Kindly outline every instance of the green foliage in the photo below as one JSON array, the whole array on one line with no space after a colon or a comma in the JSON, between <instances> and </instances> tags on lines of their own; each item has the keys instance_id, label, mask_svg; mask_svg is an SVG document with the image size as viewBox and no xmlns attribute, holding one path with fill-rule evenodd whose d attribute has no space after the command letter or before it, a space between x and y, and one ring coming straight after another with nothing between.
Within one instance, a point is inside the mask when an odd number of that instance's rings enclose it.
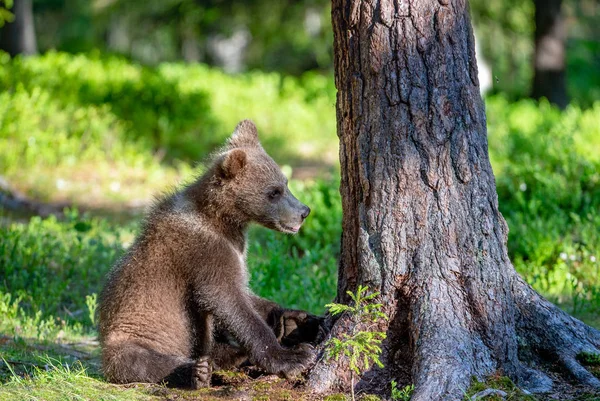
<instances>
[{"instance_id":1,"label":"green foliage","mask_svg":"<svg viewBox=\"0 0 600 401\"><path fill-rule=\"evenodd\" d=\"M329 395L324 398L324 401L346 401L347 399L346 395L339 393L335 394Z\"/></svg>"},{"instance_id":2,"label":"green foliage","mask_svg":"<svg viewBox=\"0 0 600 401\"><path fill-rule=\"evenodd\" d=\"M535 26L534 18L535 8L533 0L507 0L491 3L484 0L470 0L470 6L472 19L477 38L483 58L492 70L493 93L502 93L512 99L519 99L530 95L533 77L534 36ZM595 101L600 100L600 77L596 72L600 66L600 44L594 39L598 36L597 23L597 11L574 0L564 0L562 4L562 13L566 20L567 38L565 47L566 59L567 89L575 104L585 107L591 107Z\"/></svg>"},{"instance_id":3,"label":"green foliage","mask_svg":"<svg viewBox=\"0 0 600 401\"><path fill-rule=\"evenodd\" d=\"M66 214L64 221L58 221L54 216L44 219L35 216L26 224L16 222L6 226L0 226L0 276L4 277L0 284L0 292L16 295L22 308L39 319L45 319L55 316L64 320L89 325L86 304L86 296L100 291L100 286L109 267L122 252L124 238L131 236L126 230L118 230L109 225L105 220L86 218L75 211L71 211Z\"/></svg>"},{"instance_id":4,"label":"green foliage","mask_svg":"<svg viewBox=\"0 0 600 401\"><path fill-rule=\"evenodd\" d=\"M96 4L88 1L36 0L36 29L42 51L56 49L72 52L88 51L97 48L111 52L118 52L144 63L153 63L181 59L217 62L212 46L214 40L229 38L236 34L248 35L249 41L243 52L244 66L250 69L258 68L298 74L310 69L326 69L332 67L331 14L329 1L320 0L303 0L289 4L270 0L204 0L200 2L192 0L153 0L134 3L124 0L118 0Z\"/></svg>"},{"instance_id":5,"label":"green foliage","mask_svg":"<svg viewBox=\"0 0 600 401\"><path fill-rule=\"evenodd\" d=\"M593 39L594 35L597 37L598 31L594 34L590 34L588 39L571 39L567 44L567 55L566 59L567 65L567 81L568 93L571 97L574 103L583 107L593 107L594 103L600 101L600 74L594 73L600 70L600 42ZM595 21L594 24L597 30L598 25ZM596 15L595 19L599 18Z\"/></svg>"},{"instance_id":6,"label":"green foliage","mask_svg":"<svg viewBox=\"0 0 600 401\"><path fill-rule=\"evenodd\" d=\"M359 331L351 335L343 334L341 339L333 338L327 342L328 356L337 361L342 355L348 358L350 368L356 375L360 375L362 370L369 370L371 363L383 368L383 364L380 361L378 356L381 352L380 343L385 337L385 333L379 332L373 332Z\"/></svg>"},{"instance_id":7,"label":"green foliage","mask_svg":"<svg viewBox=\"0 0 600 401\"><path fill-rule=\"evenodd\" d=\"M253 118L261 131L264 144L282 145L285 153L299 144L298 137L302 138L309 156L315 157L327 150L323 138L335 138L333 113L334 97L327 79L314 75L299 80L277 74L252 73L236 76L230 76L202 65L164 64L151 68L131 63L122 58L102 56L96 53L87 56L50 52L41 57L9 59L5 54L0 65L0 88L7 92L3 103L12 103L15 95L20 102L2 114L15 113L32 103L43 103L20 120L30 119L35 123L53 124L52 114L66 107L68 114L78 121L102 121L100 131L115 131L112 145L124 146L130 140L140 149L152 150L163 149L169 159L196 160L222 143L224 138L231 133L238 121L244 117ZM87 131L81 128L70 129L63 121L68 118L61 116L55 124L65 130L64 135L90 140L87 145L100 140L84 137ZM55 108L44 113L44 108ZM87 115L98 112L98 117Z\"/></svg>"},{"instance_id":8,"label":"green foliage","mask_svg":"<svg viewBox=\"0 0 600 401\"><path fill-rule=\"evenodd\" d=\"M586 365L589 365L600 366L600 354L593 353L587 352L582 352L577 355L577 359L581 362Z\"/></svg>"},{"instance_id":9,"label":"green foliage","mask_svg":"<svg viewBox=\"0 0 600 401\"><path fill-rule=\"evenodd\" d=\"M381 351L380 344L386 337L385 332L357 330L361 327L375 324L381 319L388 319L386 315L381 312L382 304L371 302L380 294L377 292L366 295L368 288L360 284L355 293L347 292L353 301L353 305L348 305L332 303L326 305L332 315L348 314L352 320L352 328L349 333L343 333L341 338L331 338L325 346L328 357L338 361L343 356L347 358L350 369L358 376L364 371L368 370L372 363L378 366L384 367L379 358Z\"/></svg>"},{"instance_id":10,"label":"green foliage","mask_svg":"<svg viewBox=\"0 0 600 401\"><path fill-rule=\"evenodd\" d=\"M370 303L380 294L377 292L365 295L368 290L368 287L359 285L355 294L348 290L347 293L355 304L351 305L347 305L333 303L325 305L334 317L343 313L347 313L354 317L356 323L362 323L375 322L380 319L384 319L387 320L387 316L380 311L382 306L380 303Z\"/></svg>"},{"instance_id":11,"label":"green foliage","mask_svg":"<svg viewBox=\"0 0 600 401\"><path fill-rule=\"evenodd\" d=\"M42 341L55 339L63 328L59 321L51 317L46 318L42 316L42 311L39 310L33 313L27 312L20 307L21 297L14 299L11 294L0 292L0 333L9 333L15 336L33 338Z\"/></svg>"},{"instance_id":12,"label":"green foliage","mask_svg":"<svg viewBox=\"0 0 600 401\"><path fill-rule=\"evenodd\" d=\"M98 55L73 55L52 52L39 57L14 58L0 52L0 173L23 190L34 187L37 198L49 198L58 191L66 198L89 202L91 198L102 206L113 203L138 203L165 189L165 183L175 183L179 177L190 175L192 162L202 159L222 143L242 118L252 118L258 126L262 143L277 160L292 164L300 162L315 164L331 163L336 159L337 138L335 134L334 102L335 97L332 82L325 77L313 74L298 78L254 72L233 77L202 65L164 64L151 68L132 63L122 58Z\"/></svg>"},{"instance_id":13,"label":"green foliage","mask_svg":"<svg viewBox=\"0 0 600 401\"><path fill-rule=\"evenodd\" d=\"M397 401L409 401L414 391L414 384L408 385L401 389L398 389L396 381L392 380L390 384L391 384L391 399Z\"/></svg>"},{"instance_id":14,"label":"green foliage","mask_svg":"<svg viewBox=\"0 0 600 401\"><path fill-rule=\"evenodd\" d=\"M98 50L119 53L138 62L149 64L178 60L201 60L212 65L221 63L211 49L211 40L228 38L241 33L249 38L248 47L243 50L243 68L250 70L258 69L296 75L312 70L332 72L333 64L331 14L331 2L323 0L304 0L288 3L271 0L205 0L201 2L190 0L173 0L136 2L117 0L97 3L80 0L36 0L35 11L38 44L42 52L55 49L71 52L81 52ZM468 3L482 53L492 70L494 91L504 93L514 99L529 95L533 73L534 25L534 1L505 0L492 3L482 0L473 0ZM562 6L567 32L566 55L568 92L579 105L587 107L600 98L599 74L600 60L598 48L598 12L592 1L564 0Z\"/></svg>"},{"instance_id":15,"label":"green foliage","mask_svg":"<svg viewBox=\"0 0 600 401\"><path fill-rule=\"evenodd\" d=\"M359 399L361 401L380 401L382 400L379 396L372 394L362 394Z\"/></svg>"},{"instance_id":16,"label":"green foliage","mask_svg":"<svg viewBox=\"0 0 600 401\"><path fill-rule=\"evenodd\" d=\"M508 246L511 259L517 269L535 289L577 314L592 315L600 311L599 271L600 243L600 153L600 103L585 111L572 106L562 113L545 102L539 103L527 100L511 104L502 97L493 97L487 102L490 154L496 177L500 208L510 227Z\"/></svg>"},{"instance_id":17,"label":"green foliage","mask_svg":"<svg viewBox=\"0 0 600 401\"><path fill-rule=\"evenodd\" d=\"M532 66L534 21L534 4L532 0L507 0L491 3L481 0L473 0L469 2L474 25L483 55L492 69L493 81L493 87L497 91L507 92L514 96L527 96L530 89L530 83L533 77Z\"/></svg>"},{"instance_id":18,"label":"green foliage","mask_svg":"<svg viewBox=\"0 0 600 401\"><path fill-rule=\"evenodd\" d=\"M12 9L13 4L13 0L0 0L0 28L6 24L12 22L14 19L14 14L8 10Z\"/></svg>"},{"instance_id":19,"label":"green foliage","mask_svg":"<svg viewBox=\"0 0 600 401\"><path fill-rule=\"evenodd\" d=\"M12 372L11 378L0 386L0 399L15 401L42 400L47 401L78 400L108 400L121 401L130 400L134 401L156 399L149 394L134 388L125 388L111 385L89 375L85 367L78 361L72 364L68 364L61 360L46 356L37 357L35 363L22 375L15 372L15 367L9 362L4 362Z\"/></svg>"},{"instance_id":20,"label":"green foliage","mask_svg":"<svg viewBox=\"0 0 600 401\"><path fill-rule=\"evenodd\" d=\"M600 354L593 353L587 352L582 352L577 355L577 360L591 373L598 378L600 378Z\"/></svg>"}]
</instances>

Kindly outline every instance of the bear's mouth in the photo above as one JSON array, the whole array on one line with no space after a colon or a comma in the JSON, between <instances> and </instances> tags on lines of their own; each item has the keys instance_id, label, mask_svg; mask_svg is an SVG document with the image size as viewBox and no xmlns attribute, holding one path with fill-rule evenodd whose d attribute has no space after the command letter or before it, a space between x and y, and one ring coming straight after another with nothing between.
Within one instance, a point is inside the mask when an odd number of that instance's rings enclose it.
<instances>
[{"instance_id":1,"label":"bear's mouth","mask_svg":"<svg viewBox=\"0 0 600 401\"><path fill-rule=\"evenodd\" d=\"M294 225L296 226L291 226L281 223L279 223L279 225L281 229L281 231L287 233L294 234L298 233L299 229L301 228L302 224Z\"/></svg>"}]
</instances>

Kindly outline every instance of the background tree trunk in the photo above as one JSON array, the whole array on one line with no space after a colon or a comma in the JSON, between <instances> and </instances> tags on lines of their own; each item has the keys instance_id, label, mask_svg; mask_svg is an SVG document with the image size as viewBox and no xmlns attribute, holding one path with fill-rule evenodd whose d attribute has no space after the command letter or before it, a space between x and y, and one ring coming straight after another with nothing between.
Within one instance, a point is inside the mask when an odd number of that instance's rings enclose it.
<instances>
[{"instance_id":1,"label":"background tree trunk","mask_svg":"<svg viewBox=\"0 0 600 401\"><path fill-rule=\"evenodd\" d=\"M569 101L566 88L566 77L565 54L566 31L565 22L561 10L562 0L534 0L535 6L535 34L534 75L532 91L532 97L538 99L544 96L552 103L564 109Z\"/></svg>"},{"instance_id":2,"label":"background tree trunk","mask_svg":"<svg viewBox=\"0 0 600 401\"><path fill-rule=\"evenodd\" d=\"M332 9L337 97L337 127L340 140L341 186L343 209L342 250L339 273L338 302L347 302L346 290L355 291L359 283L379 292L390 321L378 327L388 332L383 354L384 370L374 369L364 375L356 388L379 393L389 393L390 380L416 384L412 401L461 400L473 377L481 378L499 371L531 391L549 391L553 381L537 367L542 355L550 355L576 377L591 386L600 387L600 382L575 361L576 354L584 350L595 352L600 345L600 333L573 319L539 296L516 273L508 257L506 246L508 228L498 209L495 181L489 160L484 107L479 91L473 38L466 0L334 0ZM334 363L322 358L309 375L308 385L318 392L334 388L349 389L347 362ZM342 317L334 324L331 335L338 336L347 329L349 319Z\"/></svg>"},{"instance_id":3,"label":"background tree trunk","mask_svg":"<svg viewBox=\"0 0 600 401\"><path fill-rule=\"evenodd\" d=\"M33 14L33 5L32 0L15 0L11 11L15 17L14 21L6 24L0 30L0 49L5 51L13 57L18 54L32 55L37 53L37 44L35 34Z\"/></svg>"}]
</instances>

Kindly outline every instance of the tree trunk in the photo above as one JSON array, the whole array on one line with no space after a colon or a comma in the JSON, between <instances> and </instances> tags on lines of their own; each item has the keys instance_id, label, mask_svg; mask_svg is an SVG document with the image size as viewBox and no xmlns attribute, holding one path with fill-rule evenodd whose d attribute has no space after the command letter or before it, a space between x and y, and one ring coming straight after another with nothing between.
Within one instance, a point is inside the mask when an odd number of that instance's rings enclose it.
<instances>
[{"instance_id":1,"label":"tree trunk","mask_svg":"<svg viewBox=\"0 0 600 401\"><path fill-rule=\"evenodd\" d=\"M33 7L32 0L15 0L11 11L15 17L14 21L6 24L0 30L0 49L5 51L13 57L18 54L31 55L37 53L37 44L35 34L33 14Z\"/></svg>"},{"instance_id":2,"label":"tree trunk","mask_svg":"<svg viewBox=\"0 0 600 401\"><path fill-rule=\"evenodd\" d=\"M569 101L566 89L565 49L566 33L565 23L561 11L562 0L535 0L535 43L534 66L534 76L532 92L532 97L538 99L544 96L552 103L564 109Z\"/></svg>"},{"instance_id":3,"label":"tree trunk","mask_svg":"<svg viewBox=\"0 0 600 401\"><path fill-rule=\"evenodd\" d=\"M549 391L553 380L533 366L545 355L561 362L569 373L589 385L600 388L600 382L577 363L575 357L581 351L598 352L600 333L571 317L543 299L517 275L507 255L507 226L498 209L495 181L489 160L484 105L480 96L472 30L466 0L332 0L337 98L337 129L340 140L341 188L343 208L343 230L337 302L347 302L346 290L355 291L359 283L379 292L390 321L379 326L388 333L381 356L386 368L367 371L356 388L389 395L390 380L416 385L412 401L461 400L473 377L482 379L497 372L507 375L529 391ZM309 374L308 385L317 391L348 389L349 377L346 360L337 364L322 358ZM330 334L337 337L351 324L344 316L336 321Z\"/></svg>"}]
</instances>

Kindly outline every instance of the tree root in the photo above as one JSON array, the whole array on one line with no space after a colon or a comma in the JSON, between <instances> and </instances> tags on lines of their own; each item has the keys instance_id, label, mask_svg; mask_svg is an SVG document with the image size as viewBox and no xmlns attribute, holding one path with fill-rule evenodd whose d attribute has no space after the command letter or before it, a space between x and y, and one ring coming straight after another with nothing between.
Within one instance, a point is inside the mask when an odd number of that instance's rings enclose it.
<instances>
[{"instance_id":1,"label":"tree root","mask_svg":"<svg viewBox=\"0 0 600 401\"><path fill-rule=\"evenodd\" d=\"M565 369L574 379L580 383L585 385L596 389L600 389L600 381L592 374L585 369L574 357L568 356L563 356L559 359L561 364Z\"/></svg>"},{"instance_id":2,"label":"tree root","mask_svg":"<svg viewBox=\"0 0 600 401\"><path fill-rule=\"evenodd\" d=\"M551 391L553 384L553 380L543 372L539 370L531 368L523 364L519 368L513 378L515 381L522 389L534 394L545 393Z\"/></svg>"},{"instance_id":3,"label":"tree root","mask_svg":"<svg viewBox=\"0 0 600 401\"><path fill-rule=\"evenodd\" d=\"M575 358L582 352L600 354L600 332L566 313L539 295L520 277L516 277L515 284L515 302L520 312L520 317L517 327L517 332L535 352L553 356L573 379L582 384L600 390L600 380L586 370Z\"/></svg>"}]
</instances>

